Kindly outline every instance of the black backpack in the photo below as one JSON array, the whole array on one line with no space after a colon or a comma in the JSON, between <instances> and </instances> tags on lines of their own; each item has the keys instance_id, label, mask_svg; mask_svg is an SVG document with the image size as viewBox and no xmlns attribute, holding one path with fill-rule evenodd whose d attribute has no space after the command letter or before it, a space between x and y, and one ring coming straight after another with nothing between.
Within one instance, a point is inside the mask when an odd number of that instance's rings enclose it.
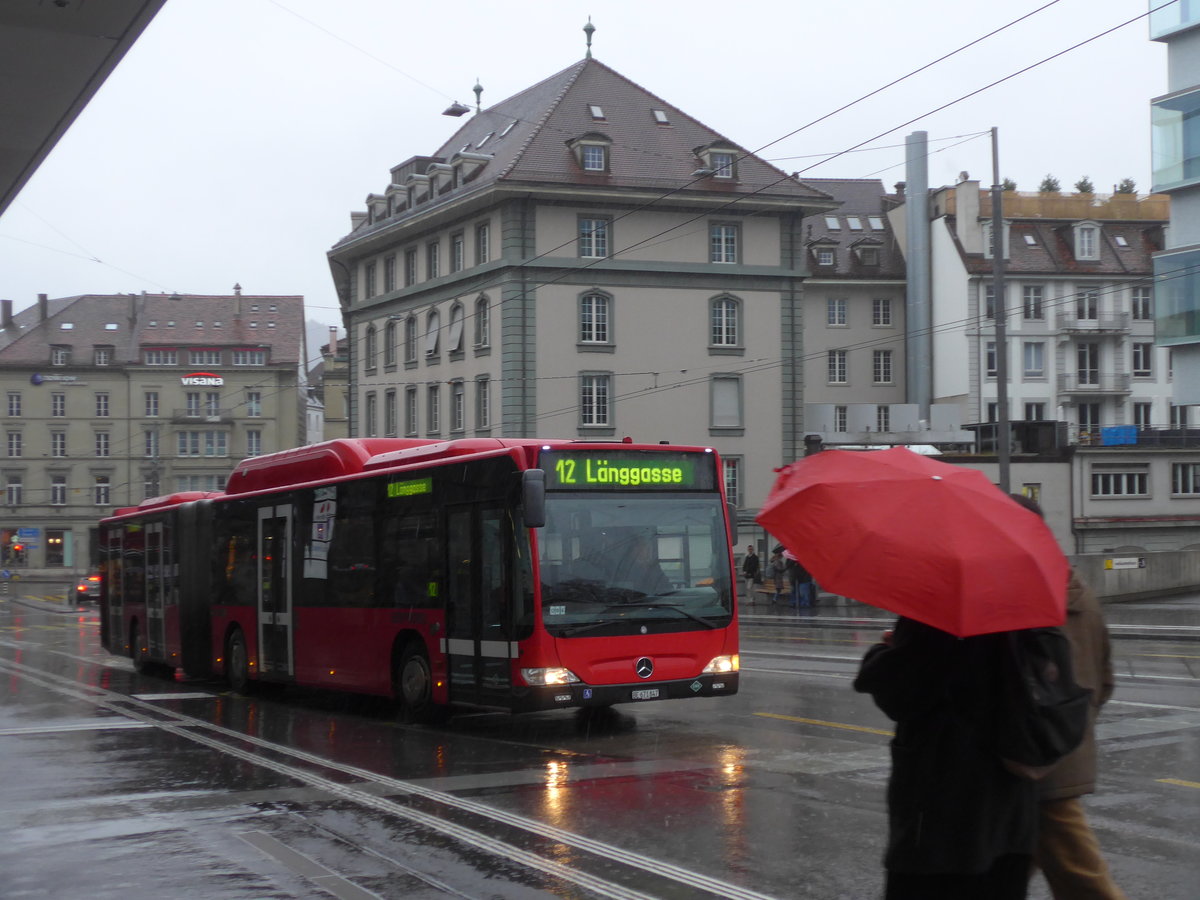
<instances>
[{"instance_id":1,"label":"black backpack","mask_svg":"<svg viewBox=\"0 0 1200 900\"><path fill-rule=\"evenodd\" d=\"M1055 626L1008 632L1003 665L1003 689L997 733L997 749L1006 769L1024 778L1036 781L1049 773L1056 763L1080 745L1088 727L1091 690L1079 686L1074 679L1070 644L1064 632Z\"/></svg>"}]
</instances>

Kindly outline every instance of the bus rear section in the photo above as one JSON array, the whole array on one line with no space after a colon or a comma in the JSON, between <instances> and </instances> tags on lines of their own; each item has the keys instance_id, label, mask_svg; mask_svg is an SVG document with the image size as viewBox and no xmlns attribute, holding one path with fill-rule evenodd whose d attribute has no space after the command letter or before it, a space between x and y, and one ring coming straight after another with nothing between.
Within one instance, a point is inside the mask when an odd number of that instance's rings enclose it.
<instances>
[{"instance_id":1,"label":"bus rear section","mask_svg":"<svg viewBox=\"0 0 1200 900\"><path fill-rule=\"evenodd\" d=\"M540 464L546 473L545 524L535 530L540 629L522 648L513 709L528 710L734 694L738 688L738 634L727 514L718 478L719 464L714 452L668 448L635 449L617 445L599 448L555 448L541 453Z\"/></svg>"}]
</instances>

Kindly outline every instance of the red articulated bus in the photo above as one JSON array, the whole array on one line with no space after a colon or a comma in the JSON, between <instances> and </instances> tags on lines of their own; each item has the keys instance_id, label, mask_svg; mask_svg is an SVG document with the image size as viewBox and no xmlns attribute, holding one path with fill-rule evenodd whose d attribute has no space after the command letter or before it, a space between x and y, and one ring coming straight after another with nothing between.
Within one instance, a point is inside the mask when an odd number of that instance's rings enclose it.
<instances>
[{"instance_id":1,"label":"red articulated bus","mask_svg":"<svg viewBox=\"0 0 1200 900\"><path fill-rule=\"evenodd\" d=\"M193 677L223 676L238 692L272 682L394 697L407 721L433 720L455 703L522 711L737 693L738 629L729 526L717 455L709 448L554 440L472 439L445 441L349 438L247 459L235 466L223 493L176 493L121 510L101 522L101 641L111 653L131 656L140 672L180 670Z\"/></svg>"}]
</instances>

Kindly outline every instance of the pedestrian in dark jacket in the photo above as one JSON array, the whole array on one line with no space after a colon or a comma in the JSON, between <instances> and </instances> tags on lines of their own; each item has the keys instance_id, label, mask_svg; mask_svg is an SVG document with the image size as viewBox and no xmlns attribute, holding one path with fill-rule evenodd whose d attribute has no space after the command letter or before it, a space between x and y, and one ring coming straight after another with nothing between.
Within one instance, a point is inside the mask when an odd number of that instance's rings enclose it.
<instances>
[{"instance_id":1,"label":"pedestrian in dark jacket","mask_svg":"<svg viewBox=\"0 0 1200 900\"><path fill-rule=\"evenodd\" d=\"M1077 684L1091 690L1091 706L1088 727L1081 745L1061 760L1038 785L1040 798L1038 836L1034 859L1045 876L1055 900L1087 898L1094 900L1125 900L1125 895L1114 881L1083 809L1082 796L1095 791L1096 771L1096 746L1094 726L1100 707L1111 697L1115 683L1109 636L1099 600L1073 568L1068 585L1066 622L1062 627L1070 642L1074 677ZM1036 501L1014 493L1012 498L1041 517L1043 512Z\"/></svg>"},{"instance_id":2,"label":"pedestrian in dark jacket","mask_svg":"<svg viewBox=\"0 0 1200 900\"><path fill-rule=\"evenodd\" d=\"M743 560L742 567L742 572L746 589L745 599L753 604L755 596L755 587L761 573L760 560L753 546L749 544L746 549L746 555Z\"/></svg>"},{"instance_id":3,"label":"pedestrian in dark jacket","mask_svg":"<svg viewBox=\"0 0 1200 900\"><path fill-rule=\"evenodd\" d=\"M872 696L879 708L897 723L891 746L892 768L887 791L889 829L885 856L886 900L1019 900L1025 898L1036 836L1037 802L1036 785L1005 770L995 749L995 726L992 714L1000 702L1005 633L961 638L903 617L890 635L867 652L853 687Z\"/></svg>"}]
</instances>

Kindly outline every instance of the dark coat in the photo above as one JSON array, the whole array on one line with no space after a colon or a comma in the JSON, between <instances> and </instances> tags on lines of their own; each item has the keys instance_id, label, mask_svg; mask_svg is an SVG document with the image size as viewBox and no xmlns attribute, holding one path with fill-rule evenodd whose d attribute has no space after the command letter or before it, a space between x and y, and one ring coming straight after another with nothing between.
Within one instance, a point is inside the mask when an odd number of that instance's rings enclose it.
<instances>
[{"instance_id":1,"label":"dark coat","mask_svg":"<svg viewBox=\"0 0 1200 900\"><path fill-rule=\"evenodd\" d=\"M1000 693L1000 655L1005 647L1004 634L960 638L903 617L897 623L891 644L877 644L867 652L854 685L856 690L871 694L879 708L898 724L891 746L892 770L888 787L889 834L884 864L889 871L915 873L982 873L1005 854L1031 854L1034 848L1037 809L1036 784L1007 773L994 750L994 716Z\"/></svg>"},{"instance_id":2,"label":"dark coat","mask_svg":"<svg viewBox=\"0 0 1200 900\"><path fill-rule=\"evenodd\" d=\"M760 573L760 561L757 553L748 553L743 561L742 568L744 578L756 578Z\"/></svg>"},{"instance_id":3,"label":"dark coat","mask_svg":"<svg viewBox=\"0 0 1200 900\"><path fill-rule=\"evenodd\" d=\"M1096 767L1096 749L1094 723L1100 707L1108 700L1114 690L1114 676L1108 630L1097 597L1073 569L1068 586L1067 617L1063 629L1070 642L1075 680L1081 686L1092 690L1089 726L1079 747L1065 757L1037 786L1044 799L1063 799L1095 791Z\"/></svg>"}]
</instances>

